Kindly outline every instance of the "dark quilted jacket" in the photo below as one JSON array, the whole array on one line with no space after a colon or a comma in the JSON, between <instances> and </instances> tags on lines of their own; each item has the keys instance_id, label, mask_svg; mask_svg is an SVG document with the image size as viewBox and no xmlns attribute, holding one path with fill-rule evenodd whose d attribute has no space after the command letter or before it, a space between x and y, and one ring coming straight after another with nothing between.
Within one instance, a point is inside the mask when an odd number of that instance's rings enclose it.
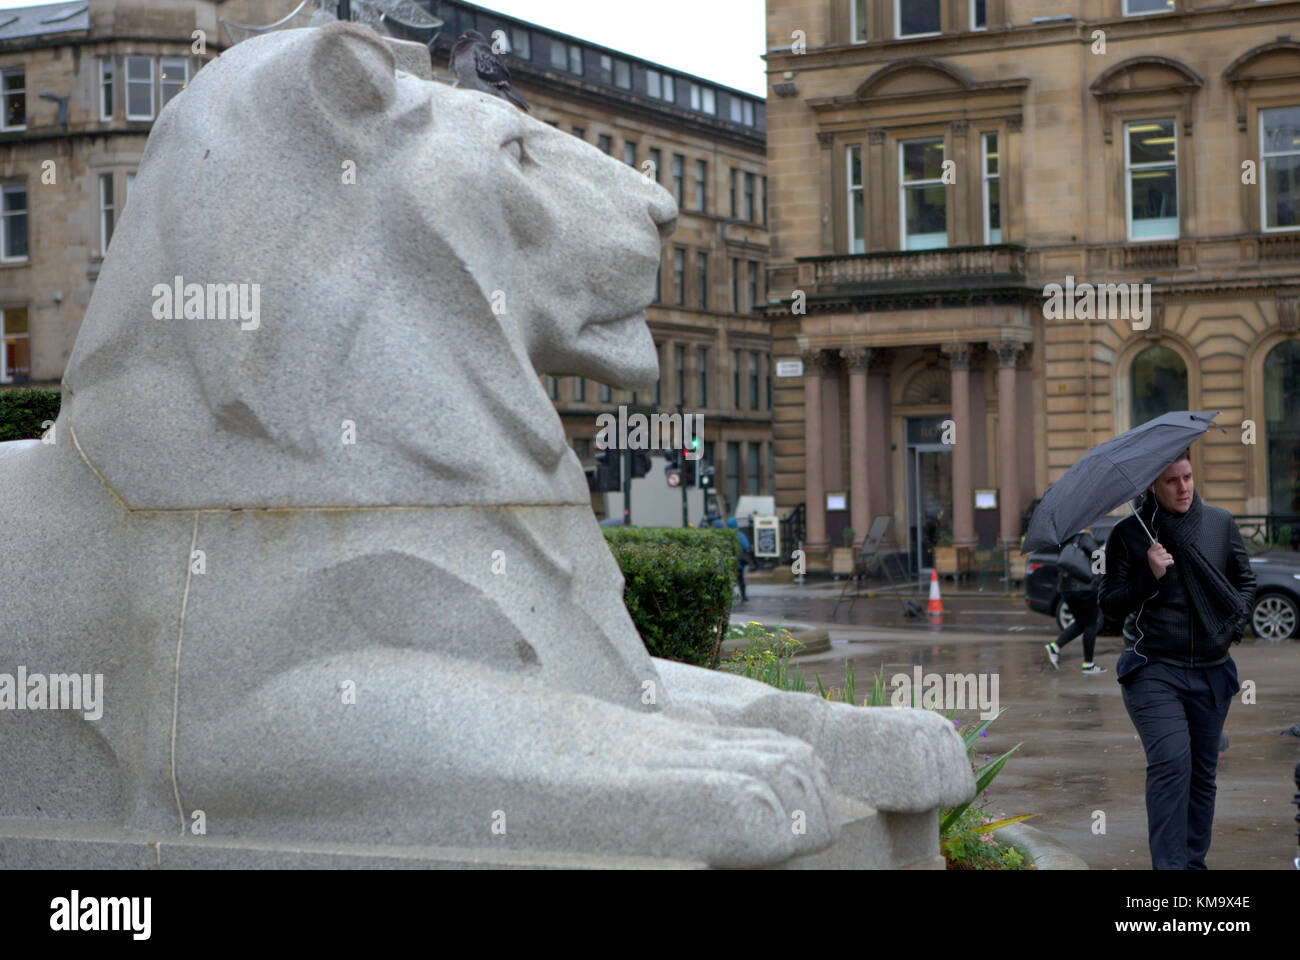
<instances>
[{"instance_id":1,"label":"dark quilted jacket","mask_svg":"<svg viewBox=\"0 0 1300 960\"><path fill-rule=\"evenodd\" d=\"M1100 607L1115 620L1123 619L1125 646L1151 659L1183 666L1208 667L1227 661L1230 644L1240 639L1240 633L1226 633L1218 637L1207 636L1194 611L1182 583L1180 556L1166 543L1175 562L1158 582L1150 568L1146 555L1150 542L1137 518L1130 516L1115 525L1106 543L1105 570L1099 592ZM1253 606L1256 581L1235 522L1227 511L1204 503L1201 530L1195 542L1208 561L1218 567L1245 598L1248 608ZM1150 501L1141 511L1156 538L1160 539L1160 521L1167 515L1157 507L1152 515Z\"/></svg>"}]
</instances>

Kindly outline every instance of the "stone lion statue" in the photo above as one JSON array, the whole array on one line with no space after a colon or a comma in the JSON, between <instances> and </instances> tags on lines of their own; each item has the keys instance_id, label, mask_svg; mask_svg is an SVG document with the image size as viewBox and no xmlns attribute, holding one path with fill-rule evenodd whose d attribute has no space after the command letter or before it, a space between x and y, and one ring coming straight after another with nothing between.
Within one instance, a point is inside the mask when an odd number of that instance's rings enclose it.
<instances>
[{"instance_id":1,"label":"stone lion statue","mask_svg":"<svg viewBox=\"0 0 1300 960\"><path fill-rule=\"evenodd\" d=\"M585 479L538 374L587 376L620 388L649 388L658 363L643 313L676 211L669 194L628 166L492 97L436 83L408 48L343 23L250 38L209 63L158 118L65 373L63 411L45 440L1 444L0 671L103 676L102 714L39 708L0 711L0 825L12 819L119 824L122 837L214 838L661 857L730 867L778 864L834 845L850 801L933 828L933 809L969 799L974 789L961 741L944 719L922 711L855 708L649 657L622 603L622 579L591 512Z\"/></svg>"}]
</instances>

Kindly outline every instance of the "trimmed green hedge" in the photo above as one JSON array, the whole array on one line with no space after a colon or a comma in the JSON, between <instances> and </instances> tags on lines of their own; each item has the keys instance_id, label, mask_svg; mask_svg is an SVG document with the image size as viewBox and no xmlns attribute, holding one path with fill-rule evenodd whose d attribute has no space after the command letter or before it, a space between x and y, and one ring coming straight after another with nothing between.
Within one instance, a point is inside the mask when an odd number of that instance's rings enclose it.
<instances>
[{"instance_id":1,"label":"trimmed green hedge","mask_svg":"<svg viewBox=\"0 0 1300 960\"><path fill-rule=\"evenodd\" d=\"M603 529L609 546L625 577L625 604L651 656L707 667L716 665L720 645L729 624L740 547L734 530L608 527Z\"/></svg>"},{"instance_id":2,"label":"trimmed green hedge","mask_svg":"<svg viewBox=\"0 0 1300 960\"><path fill-rule=\"evenodd\" d=\"M61 403L61 392L56 389L45 389L31 388L0 391L0 442L24 439L39 439L43 433L42 423L57 418Z\"/></svg>"}]
</instances>

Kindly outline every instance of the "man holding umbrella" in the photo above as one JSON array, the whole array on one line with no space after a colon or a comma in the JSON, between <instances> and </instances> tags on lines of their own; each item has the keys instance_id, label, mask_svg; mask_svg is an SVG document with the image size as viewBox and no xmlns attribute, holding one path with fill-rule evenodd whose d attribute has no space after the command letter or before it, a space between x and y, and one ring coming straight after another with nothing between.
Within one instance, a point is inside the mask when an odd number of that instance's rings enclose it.
<instances>
[{"instance_id":1,"label":"man holding umbrella","mask_svg":"<svg viewBox=\"0 0 1300 960\"><path fill-rule=\"evenodd\" d=\"M1240 639L1255 592L1255 580L1237 527L1228 511L1204 504L1194 487L1189 451L1185 450L1150 485L1139 509L1116 525L1107 542L1105 571L1098 596L1102 610L1124 622L1125 649L1116 667L1125 706L1141 738L1147 759L1146 797L1149 844L1154 869L1206 869L1205 858L1210 845L1216 790L1215 780L1220 738L1231 700L1240 688L1229 646Z\"/></svg>"},{"instance_id":2,"label":"man holding umbrella","mask_svg":"<svg viewBox=\"0 0 1300 960\"><path fill-rule=\"evenodd\" d=\"M1162 415L1089 450L1047 491L1031 519L1022 548L1025 552L1056 546L1106 513L1142 494L1142 505L1115 525L1107 542L1099 600L1102 611L1124 622L1125 650L1115 666L1125 705L1143 743L1147 759L1146 798L1150 852L1155 869L1205 869L1213 819L1219 740L1230 703L1240 686L1228 648L1241 637L1254 598L1255 580L1235 522L1227 511L1204 504L1194 488L1188 447L1212 425L1215 413L1180 411Z\"/></svg>"}]
</instances>

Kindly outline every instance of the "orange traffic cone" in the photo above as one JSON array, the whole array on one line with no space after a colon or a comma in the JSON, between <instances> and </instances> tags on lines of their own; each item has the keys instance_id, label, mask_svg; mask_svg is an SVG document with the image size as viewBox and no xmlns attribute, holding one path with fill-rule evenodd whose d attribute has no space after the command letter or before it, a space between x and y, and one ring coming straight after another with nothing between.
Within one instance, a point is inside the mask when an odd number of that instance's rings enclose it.
<instances>
[{"instance_id":1,"label":"orange traffic cone","mask_svg":"<svg viewBox=\"0 0 1300 960\"><path fill-rule=\"evenodd\" d=\"M927 610L927 614L932 617L941 617L944 613L940 595L940 588L936 570L932 569L932 575L930 585L930 592Z\"/></svg>"}]
</instances>

